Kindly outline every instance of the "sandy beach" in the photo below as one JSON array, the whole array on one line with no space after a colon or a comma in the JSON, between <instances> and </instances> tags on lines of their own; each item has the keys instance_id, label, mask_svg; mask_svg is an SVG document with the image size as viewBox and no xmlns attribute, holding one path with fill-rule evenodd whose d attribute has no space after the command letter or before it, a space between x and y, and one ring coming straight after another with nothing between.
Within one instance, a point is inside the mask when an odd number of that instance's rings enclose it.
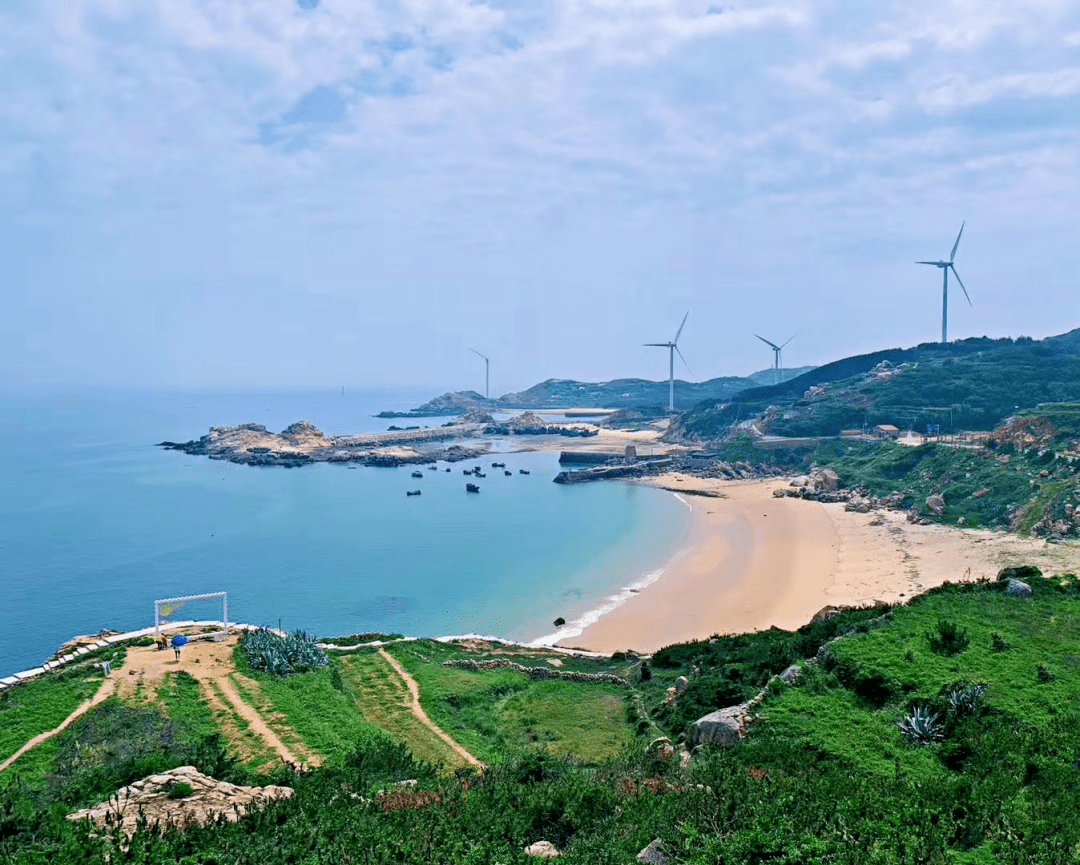
<instances>
[{"instance_id":1,"label":"sandy beach","mask_svg":"<svg viewBox=\"0 0 1080 865\"><path fill-rule=\"evenodd\" d=\"M604 652L630 648L649 652L672 643L773 627L794 629L808 622L822 607L900 602L940 583L992 577L1007 564L1034 563L1046 573L1080 570L1080 543L1056 543L986 530L910 524L902 512L884 511L863 514L844 511L843 505L773 497L773 490L787 485L787 480L718 481L673 473L648 480L654 485L672 489L718 493L724 498L684 495L693 510L687 540L667 564L661 577L564 644Z\"/></svg>"}]
</instances>

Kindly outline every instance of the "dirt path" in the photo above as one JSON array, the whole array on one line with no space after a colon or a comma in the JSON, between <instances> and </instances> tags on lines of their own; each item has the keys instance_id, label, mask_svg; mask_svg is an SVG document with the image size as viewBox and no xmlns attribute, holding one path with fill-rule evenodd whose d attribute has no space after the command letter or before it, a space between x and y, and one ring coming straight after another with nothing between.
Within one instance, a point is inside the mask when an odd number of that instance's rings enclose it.
<instances>
[{"instance_id":1,"label":"dirt path","mask_svg":"<svg viewBox=\"0 0 1080 865\"><path fill-rule=\"evenodd\" d=\"M54 729L41 733L29 740L14 753L0 764L0 774L20 757L33 748L64 730L76 719L111 696L116 689L118 679L114 675L104 680L102 684L92 698L85 701L78 707Z\"/></svg>"},{"instance_id":2,"label":"dirt path","mask_svg":"<svg viewBox=\"0 0 1080 865\"><path fill-rule=\"evenodd\" d=\"M415 680L396 659L382 648L377 651L394 669L401 677L405 683L411 695L411 703L409 707L414 716L426 727L443 741L457 754L470 764L482 768L486 768L484 764L467 751L451 737L434 723L426 714L420 702L419 686Z\"/></svg>"},{"instance_id":3,"label":"dirt path","mask_svg":"<svg viewBox=\"0 0 1080 865\"><path fill-rule=\"evenodd\" d=\"M140 682L154 690L167 673L183 670L197 679L205 692L210 684L216 685L233 711L248 724L251 730L271 749L285 760L294 764L318 762L300 760L269 726L261 715L242 698L228 677L235 671L231 655L239 637L234 636L222 642L207 640L192 641L183 648L179 662L175 658L173 650L158 651L155 647L129 647L123 667L113 673L119 678L121 694L133 693Z\"/></svg>"}]
</instances>

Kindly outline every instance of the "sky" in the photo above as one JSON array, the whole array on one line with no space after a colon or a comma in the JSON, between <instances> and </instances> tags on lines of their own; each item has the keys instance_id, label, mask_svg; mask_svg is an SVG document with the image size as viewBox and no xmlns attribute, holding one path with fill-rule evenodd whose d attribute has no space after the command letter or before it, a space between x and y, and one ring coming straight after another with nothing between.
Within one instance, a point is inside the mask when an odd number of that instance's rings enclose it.
<instances>
[{"instance_id":1,"label":"sky","mask_svg":"<svg viewBox=\"0 0 1080 865\"><path fill-rule=\"evenodd\" d=\"M955 262L974 305L950 284L950 336L1045 336L1080 327L1080 0L701 0L4 0L0 19L0 384L235 387L429 384L438 389L483 388L483 365L470 346L491 357L492 394L522 389L545 378L667 377L667 352L641 343L668 341L689 309L680 345L694 381L769 367L773 353L753 336L792 341L783 354L788 367L940 338L941 272L913 262L947 257L962 221L967 223Z\"/></svg>"}]
</instances>

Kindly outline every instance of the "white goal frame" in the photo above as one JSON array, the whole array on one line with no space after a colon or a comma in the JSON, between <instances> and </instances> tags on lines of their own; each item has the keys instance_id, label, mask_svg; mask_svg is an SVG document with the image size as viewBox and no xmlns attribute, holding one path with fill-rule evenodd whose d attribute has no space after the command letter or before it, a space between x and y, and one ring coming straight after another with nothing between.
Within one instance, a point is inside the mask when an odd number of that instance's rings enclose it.
<instances>
[{"instance_id":1,"label":"white goal frame","mask_svg":"<svg viewBox=\"0 0 1080 865\"><path fill-rule=\"evenodd\" d=\"M177 622L171 623L163 619L161 612L162 606L193 601L222 599L222 620L212 622L186 622L182 624L222 624L222 631L200 635L206 637L212 637L220 635L227 637L229 632L228 592L223 592L210 593L154 600L154 616L155 620L154 635L156 640L163 625L177 625L182 623Z\"/></svg>"}]
</instances>

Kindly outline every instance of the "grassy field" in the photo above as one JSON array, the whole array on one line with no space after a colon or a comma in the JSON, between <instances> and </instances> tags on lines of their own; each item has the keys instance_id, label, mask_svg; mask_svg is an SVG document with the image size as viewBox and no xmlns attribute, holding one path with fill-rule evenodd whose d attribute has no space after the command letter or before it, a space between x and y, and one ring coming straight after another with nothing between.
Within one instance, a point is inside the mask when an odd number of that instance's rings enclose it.
<instances>
[{"instance_id":1,"label":"grassy field","mask_svg":"<svg viewBox=\"0 0 1080 865\"><path fill-rule=\"evenodd\" d=\"M508 669L479 671L443 666L444 661L455 659L478 660L490 656L433 641L425 640L395 644L388 649L419 683L423 706L431 719L482 761L495 761L510 753L540 749L552 754L574 754L585 760L601 760L618 754L636 739L627 709L633 689L610 685L551 680L534 681L519 672ZM581 672L627 674L633 664L560 655L561 669ZM505 651L500 647L489 652L491 657L507 658L525 666L545 666L551 654L515 650Z\"/></svg>"}]
</instances>

